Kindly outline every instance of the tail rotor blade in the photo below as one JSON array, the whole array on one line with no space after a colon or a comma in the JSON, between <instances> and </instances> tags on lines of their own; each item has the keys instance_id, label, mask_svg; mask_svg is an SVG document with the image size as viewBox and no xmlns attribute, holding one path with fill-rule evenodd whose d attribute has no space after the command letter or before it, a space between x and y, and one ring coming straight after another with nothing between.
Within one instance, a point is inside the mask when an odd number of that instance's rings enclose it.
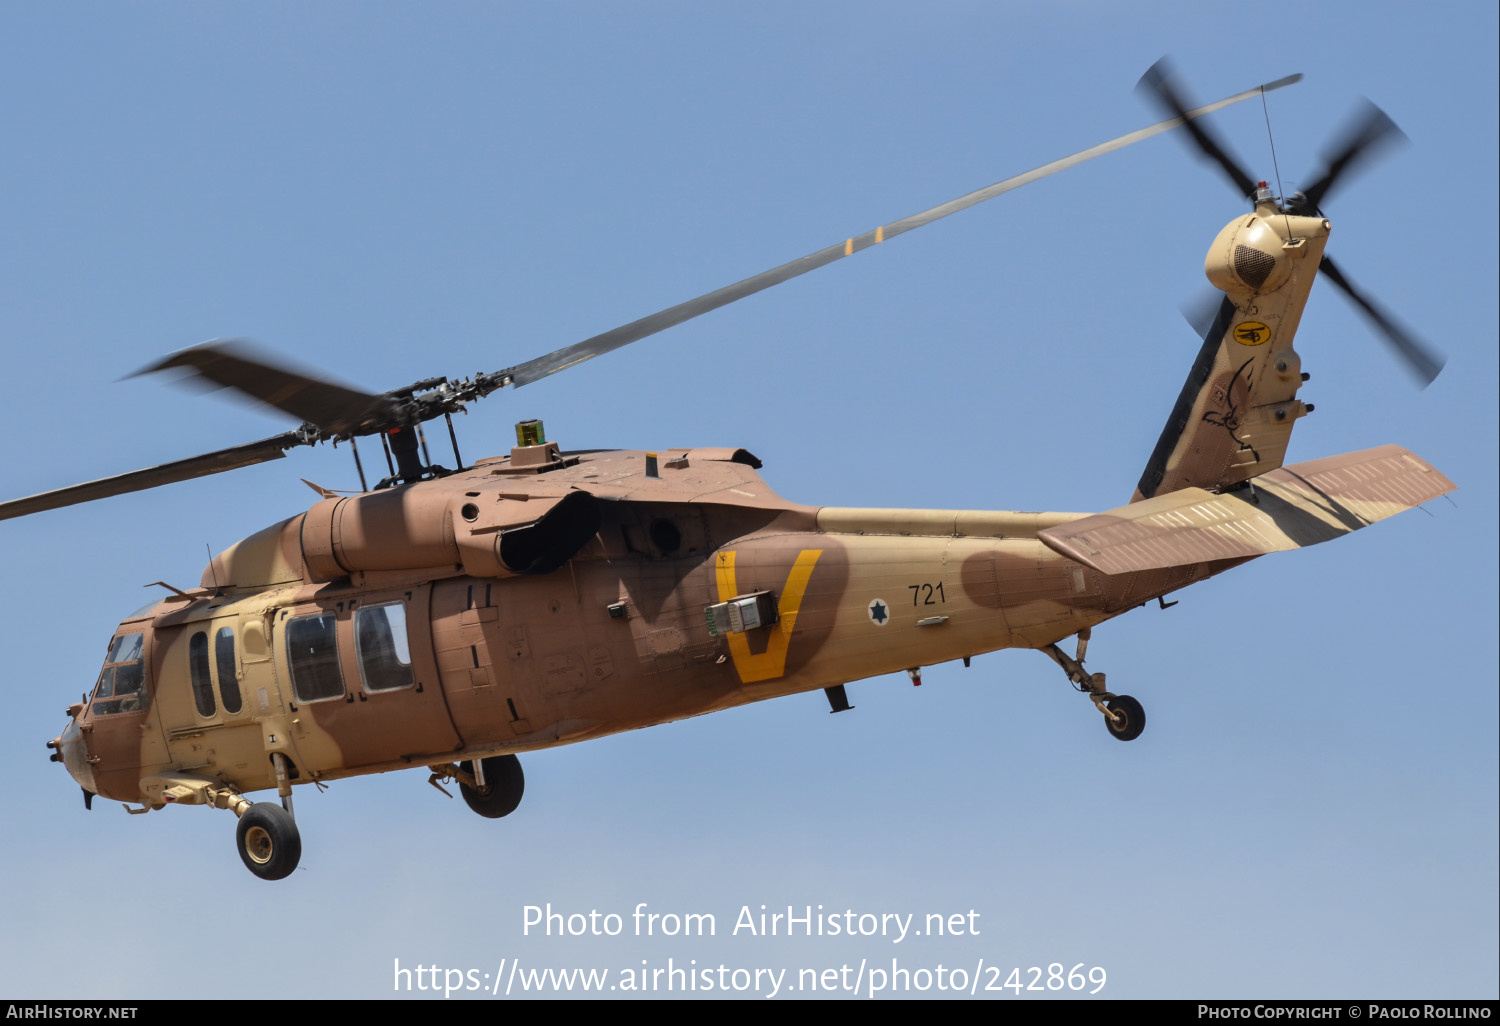
<instances>
[{"instance_id":1,"label":"tail rotor blade","mask_svg":"<svg viewBox=\"0 0 1500 1026\"><path fill-rule=\"evenodd\" d=\"M1316 214L1328 194L1346 173L1371 157L1382 148L1407 141L1405 134L1379 107L1366 100L1363 107L1346 129L1339 144L1324 151L1325 171L1313 184L1302 192L1307 212Z\"/></svg>"},{"instance_id":2,"label":"tail rotor blade","mask_svg":"<svg viewBox=\"0 0 1500 1026\"><path fill-rule=\"evenodd\" d=\"M1218 164L1241 197L1249 198L1256 190L1256 183L1217 141L1206 127L1190 116L1186 99L1173 82L1174 75L1168 58L1162 57L1142 77L1136 87L1153 97L1163 109L1176 117L1184 119L1184 126L1206 158Z\"/></svg>"},{"instance_id":3,"label":"tail rotor blade","mask_svg":"<svg viewBox=\"0 0 1500 1026\"><path fill-rule=\"evenodd\" d=\"M1321 273L1332 283L1341 290L1360 308L1408 369L1424 388L1436 378L1445 365L1446 358L1432 350L1407 331L1353 285L1331 258L1325 255L1320 266Z\"/></svg>"},{"instance_id":4,"label":"tail rotor blade","mask_svg":"<svg viewBox=\"0 0 1500 1026\"><path fill-rule=\"evenodd\" d=\"M1215 289L1205 288L1181 304L1180 311L1186 321L1200 339L1206 339L1222 315L1221 311L1226 298L1225 294Z\"/></svg>"}]
</instances>

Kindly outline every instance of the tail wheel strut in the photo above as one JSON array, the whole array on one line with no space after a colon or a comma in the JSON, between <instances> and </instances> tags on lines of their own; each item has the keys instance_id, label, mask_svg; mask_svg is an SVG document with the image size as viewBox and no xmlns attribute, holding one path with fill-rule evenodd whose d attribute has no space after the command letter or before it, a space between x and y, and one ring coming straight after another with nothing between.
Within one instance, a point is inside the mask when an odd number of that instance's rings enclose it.
<instances>
[{"instance_id":1,"label":"tail wheel strut","mask_svg":"<svg viewBox=\"0 0 1500 1026\"><path fill-rule=\"evenodd\" d=\"M1134 740L1143 732L1146 720L1143 706L1130 695L1115 695L1107 690L1104 672L1090 673L1084 668L1083 663L1091 633L1090 627L1079 631L1076 656L1070 656L1055 644L1049 644L1042 650L1061 667L1076 690L1087 695L1104 718L1106 727L1112 736L1124 741Z\"/></svg>"}]
</instances>

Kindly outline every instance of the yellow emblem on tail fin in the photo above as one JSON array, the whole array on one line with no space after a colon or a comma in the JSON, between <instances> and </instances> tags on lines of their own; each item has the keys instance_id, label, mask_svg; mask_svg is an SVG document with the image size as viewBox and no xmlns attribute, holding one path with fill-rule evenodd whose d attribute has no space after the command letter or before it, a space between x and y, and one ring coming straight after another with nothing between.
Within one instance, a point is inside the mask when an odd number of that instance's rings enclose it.
<instances>
[{"instance_id":1,"label":"yellow emblem on tail fin","mask_svg":"<svg viewBox=\"0 0 1500 1026\"><path fill-rule=\"evenodd\" d=\"M1271 340L1272 332L1268 325L1258 321L1243 321L1235 327L1233 333L1235 339L1242 344L1252 346L1259 346Z\"/></svg>"}]
</instances>

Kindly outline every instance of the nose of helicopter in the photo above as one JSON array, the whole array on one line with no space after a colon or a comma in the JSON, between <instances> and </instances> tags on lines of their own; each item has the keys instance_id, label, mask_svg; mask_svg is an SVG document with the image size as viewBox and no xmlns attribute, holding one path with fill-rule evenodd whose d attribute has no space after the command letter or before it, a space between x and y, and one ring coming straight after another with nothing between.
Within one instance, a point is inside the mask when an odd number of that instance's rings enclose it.
<instances>
[{"instance_id":1,"label":"nose of helicopter","mask_svg":"<svg viewBox=\"0 0 1500 1026\"><path fill-rule=\"evenodd\" d=\"M53 750L50 759L56 762L62 762L70 774L85 791L86 805L96 791L89 755L81 726L82 703L70 708L71 719L60 735L47 743L47 747Z\"/></svg>"}]
</instances>

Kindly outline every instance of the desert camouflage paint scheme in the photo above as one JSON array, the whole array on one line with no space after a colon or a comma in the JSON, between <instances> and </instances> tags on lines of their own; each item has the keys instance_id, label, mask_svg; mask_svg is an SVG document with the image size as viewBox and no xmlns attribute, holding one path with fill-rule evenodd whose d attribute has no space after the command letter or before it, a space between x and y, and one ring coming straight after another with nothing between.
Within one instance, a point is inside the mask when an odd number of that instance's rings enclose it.
<instances>
[{"instance_id":1,"label":"desert camouflage paint scheme","mask_svg":"<svg viewBox=\"0 0 1500 1026\"><path fill-rule=\"evenodd\" d=\"M175 801L235 805L231 796L277 786L273 753L284 754L291 781L306 782L543 748L1010 647L1045 648L1120 613L1264 553L1326 541L1450 491L1451 481L1395 445L1278 469L1291 422L1305 410L1293 397L1301 376L1276 372L1279 363L1299 366L1290 345L1328 224L1317 221L1308 250L1268 293L1245 293L1212 353L1212 372L1190 397L1195 419L1167 432L1175 439L1163 478L1175 488L1104 514L814 508L787 502L770 490L743 449L562 453L555 443L525 447L444 478L317 503L310 511L242 541L210 562L198 590L170 597L121 625L110 650L139 635L143 671L139 697L122 705L103 687L56 742L70 771L88 791L155 809ZM378 619L404 625L409 679L372 680L356 618L387 609ZM309 692L293 678L291 630L309 619L330 624L334 687ZM704 617L708 606L757 591L775 595L778 617L771 627L713 636ZM234 640L228 659L199 660L212 703L194 700L194 637ZM1246 343L1240 324L1253 316L1268 327L1268 339ZM1256 469L1253 487L1233 488L1247 466Z\"/></svg>"},{"instance_id":2,"label":"desert camouflage paint scheme","mask_svg":"<svg viewBox=\"0 0 1500 1026\"><path fill-rule=\"evenodd\" d=\"M387 431L403 472L368 493L326 496L304 513L251 536L212 559L195 590L175 593L123 621L111 641L93 697L68 709L68 726L49 745L85 791L147 810L201 803L237 813L241 856L256 875L278 879L294 870L301 846L291 816L292 785L426 765L434 783L456 781L481 815L503 817L521 797L517 754L821 688L835 712L849 708L845 683L904 670L919 684L921 667L1014 646L1045 652L1094 703L1117 738L1133 740L1145 725L1142 707L1081 666L1092 625L1261 555L1328 541L1454 489L1430 464L1393 445L1283 467L1293 425L1313 409L1296 398L1304 376L1293 342L1330 230L1329 221L1281 206L1262 185L1255 208L1220 231L1204 269L1225 298L1129 503L1099 514L823 508L784 501L759 476L760 461L741 448L565 453L530 421L518 426L518 447L451 474L419 466L411 422ZM349 407L339 424L372 423L433 381L376 397L298 377L206 346L172 358L289 410ZM3 505L7 517L271 458L308 439L296 434ZM544 358L545 373L625 343L612 335ZM521 370L484 377L484 390L527 381ZM275 787L283 802L252 805L243 795ZM1075 635L1076 657L1057 644Z\"/></svg>"}]
</instances>

